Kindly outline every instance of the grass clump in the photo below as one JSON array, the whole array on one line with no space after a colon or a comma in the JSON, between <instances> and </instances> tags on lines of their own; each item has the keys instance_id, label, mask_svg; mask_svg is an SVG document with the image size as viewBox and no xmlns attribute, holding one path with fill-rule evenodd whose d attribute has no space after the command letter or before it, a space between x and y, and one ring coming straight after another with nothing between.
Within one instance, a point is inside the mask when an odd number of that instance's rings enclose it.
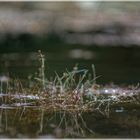
<instances>
[{"instance_id":1,"label":"grass clump","mask_svg":"<svg viewBox=\"0 0 140 140\"><path fill-rule=\"evenodd\" d=\"M124 96L118 94L114 95L109 95L105 94L105 95L99 93L100 86L96 82L97 77L96 76L95 66L92 64L92 74L86 69L78 69L78 65L75 65L71 71L68 70L60 76L56 71L55 73L56 75L54 79L50 81L45 77L45 57L40 50L38 53L39 63L40 61L39 73L32 81L30 77L29 83L30 83L29 87L23 87L21 81L17 79L15 80L11 80L7 81L5 85L1 82L1 95L0 99L2 102L1 108L10 107L23 107L24 111L26 107L36 107L40 110L41 114L40 121L40 128L39 132L42 133L43 129L44 116L45 112L52 114L50 120L59 114L59 122L57 128L61 127L65 128L67 135L86 136L82 128L87 128L85 129L92 133L94 132L88 128L82 116L84 112L85 113L97 111L104 116L109 117L110 106L114 104L126 101L126 97L125 99ZM68 134L69 125L71 125L73 129L72 128L71 134ZM137 99L132 96L131 98L132 100ZM88 79L90 73L92 77ZM76 134L73 132L78 132ZM5 93L3 94L3 90ZM68 119L71 118L71 120Z\"/></svg>"}]
</instances>

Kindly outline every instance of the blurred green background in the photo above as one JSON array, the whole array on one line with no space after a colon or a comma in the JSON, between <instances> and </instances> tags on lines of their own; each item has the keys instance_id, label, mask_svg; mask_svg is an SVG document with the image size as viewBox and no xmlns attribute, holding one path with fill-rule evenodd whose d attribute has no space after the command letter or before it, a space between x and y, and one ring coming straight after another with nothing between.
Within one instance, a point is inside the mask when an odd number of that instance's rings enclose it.
<instances>
[{"instance_id":1,"label":"blurred green background","mask_svg":"<svg viewBox=\"0 0 140 140\"><path fill-rule=\"evenodd\" d=\"M46 59L46 75L48 79L54 76L54 71L57 71L61 75L66 69L71 70L75 64L79 63L79 68L83 69L84 68L91 70L91 64L95 64L97 76L102 75L96 82L103 84L107 84L111 82L118 84L135 84L139 82L140 68L140 15L139 17L140 9L140 2L76 2L0 2L0 77L4 76L17 77L25 79L30 75L35 75L39 68L37 53L38 49L44 52Z\"/></svg>"}]
</instances>

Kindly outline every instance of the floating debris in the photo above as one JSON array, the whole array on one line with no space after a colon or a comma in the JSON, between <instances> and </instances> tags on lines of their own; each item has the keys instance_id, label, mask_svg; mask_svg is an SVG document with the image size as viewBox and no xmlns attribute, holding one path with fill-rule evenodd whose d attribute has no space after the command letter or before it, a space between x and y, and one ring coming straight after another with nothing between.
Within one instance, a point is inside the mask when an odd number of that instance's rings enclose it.
<instances>
[{"instance_id":1,"label":"floating debris","mask_svg":"<svg viewBox=\"0 0 140 140\"><path fill-rule=\"evenodd\" d=\"M9 96L9 94L0 93L0 97L2 97Z\"/></svg>"},{"instance_id":2,"label":"floating debris","mask_svg":"<svg viewBox=\"0 0 140 140\"><path fill-rule=\"evenodd\" d=\"M6 104L2 104L0 107L0 109L14 109L15 107L10 106Z\"/></svg>"},{"instance_id":3,"label":"floating debris","mask_svg":"<svg viewBox=\"0 0 140 140\"><path fill-rule=\"evenodd\" d=\"M32 100L36 100L43 99L37 95L33 95L27 94L29 95L24 94L24 96L22 92L22 94L20 93L18 94L13 95L15 94L12 95L10 95L16 99L19 99L24 98Z\"/></svg>"},{"instance_id":4,"label":"floating debris","mask_svg":"<svg viewBox=\"0 0 140 140\"><path fill-rule=\"evenodd\" d=\"M124 112L124 108L122 106L120 109L116 109L115 111L116 113L120 113Z\"/></svg>"},{"instance_id":5,"label":"floating debris","mask_svg":"<svg viewBox=\"0 0 140 140\"><path fill-rule=\"evenodd\" d=\"M34 104L32 103L15 103L10 106L13 106L17 107L26 106L32 106Z\"/></svg>"}]
</instances>

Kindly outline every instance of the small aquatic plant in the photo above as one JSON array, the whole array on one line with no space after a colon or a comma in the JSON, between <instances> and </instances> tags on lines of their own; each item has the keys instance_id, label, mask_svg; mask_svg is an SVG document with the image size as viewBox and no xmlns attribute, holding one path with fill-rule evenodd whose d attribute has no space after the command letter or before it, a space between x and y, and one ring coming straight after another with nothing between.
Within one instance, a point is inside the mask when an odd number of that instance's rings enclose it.
<instances>
[{"instance_id":1,"label":"small aquatic plant","mask_svg":"<svg viewBox=\"0 0 140 140\"><path fill-rule=\"evenodd\" d=\"M41 81L42 84L40 85L42 85L42 89L45 90L45 85L46 87L45 82L45 57L42 53L40 49L38 52L38 56L40 64L39 71L39 76L34 78L38 79L37 80Z\"/></svg>"},{"instance_id":2,"label":"small aquatic plant","mask_svg":"<svg viewBox=\"0 0 140 140\"><path fill-rule=\"evenodd\" d=\"M68 70L60 76L56 71L55 73L56 75L54 79L50 81L45 77L45 57L40 50L38 53L40 65L39 72L38 76L34 78L31 85L28 87L24 87L21 81L17 79L8 81L7 87L5 93L0 95L0 101L2 98L1 109L3 109L7 107L14 108L14 107L23 108L20 119L24 113L26 108L31 107L37 107L40 111L41 115L40 116L40 128L39 133L43 132L43 124L45 111L46 112L51 114L51 119L47 119L49 121L56 117L54 116L59 116L59 120L57 128L63 127L66 131L66 135L77 135L73 132L77 132L78 137L80 135L85 136L85 132L83 131L82 127L87 129L88 131L94 133L87 126L82 116L84 113L97 111L103 115L109 117L111 106L120 103L134 101L139 104L139 102L137 94L132 94L132 89L129 95L129 90L121 91L119 89L103 88L96 83L97 78L94 65L92 65L92 78L88 78L89 72L87 69L79 69L76 64L71 71ZM1 83L1 92L3 92L3 86ZM71 128L71 132L67 131ZM136 93L136 91L133 92ZM71 118L71 120L68 119ZM31 83L31 78L30 81Z\"/></svg>"}]
</instances>

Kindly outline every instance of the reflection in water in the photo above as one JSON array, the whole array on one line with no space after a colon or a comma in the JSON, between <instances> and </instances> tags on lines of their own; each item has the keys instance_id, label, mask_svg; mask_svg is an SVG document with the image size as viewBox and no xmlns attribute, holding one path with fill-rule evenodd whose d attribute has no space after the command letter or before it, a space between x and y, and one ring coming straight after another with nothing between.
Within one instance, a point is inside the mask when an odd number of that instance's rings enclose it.
<instances>
[{"instance_id":1,"label":"reflection in water","mask_svg":"<svg viewBox=\"0 0 140 140\"><path fill-rule=\"evenodd\" d=\"M97 96L93 101L97 102L97 106L95 103L91 111L80 111L80 108L76 111L67 109L63 111L63 107L56 110L55 106L48 110L49 103L45 105L46 104L38 104L38 99L40 102L47 101L47 98L43 97L43 95L37 95L39 96L21 94L15 95L17 94L0 94L1 103L0 110L0 135L3 139L4 137L15 138L68 138L72 137L77 138L75 137L82 138L91 138L96 137L103 138L107 137L110 138L121 137L136 138L140 137L139 133L140 127L139 111L140 111L139 95L140 91L137 87L130 90L124 88L116 87L114 89L109 87L101 87L98 92ZM9 103L10 98L15 100ZM125 92L127 93L125 95L121 94ZM133 92L135 94L130 94ZM107 102L103 101L107 100Z\"/></svg>"},{"instance_id":2,"label":"reflection in water","mask_svg":"<svg viewBox=\"0 0 140 140\"><path fill-rule=\"evenodd\" d=\"M0 93L0 138L8 138L65 138L69 137L80 138L99 138L103 137L122 138L140 137L140 91L138 87L133 87L123 86L123 88L109 84L109 86L97 86L99 84L106 84L113 82L116 84L136 84L139 82L140 62L140 53L139 48L140 42L139 9L138 2L132 4L126 3L111 3L97 2L83 3L79 2L61 3L24 3L1 3L0 6ZM89 82L91 78L95 73L87 76L87 81L79 73L79 80L78 85L76 85L77 79L73 80L73 73L69 73L75 64L78 69L91 72L91 65L94 63L98 78L95 86ZM37 53L38 49L44 51L46 56L46 62L45 66L46 72L44 76L44 61L42 61L42 74L38 74L40 70L39 67ZM56 82L52 83L55 71L58 73ZM61 76L65 70L68 71L63 77L61 82ZM32 81L38 78L41 82ZM43 90L39 88L43 85ZM83 84L84 79L87 83ZM43 55L40 55L42 58L44 60ZM22 87L21 81L24 83ZM76 84L74 91L73 88Z\"/></svg>"},{"instance_id":3,"label":"reflection in water","mask_svg":"<svg viewBox=\"0 0 140 140\"><path fill-rule=\"evenodd\" d=\"M93 107L97 108L90 112L80 112L80 116L78 111L74 113L67 111L61 111L65 108L60 106L59 111L53 112L48 111L47 108L48 104L43 104L46 99L42 96L26 94L22 88L18 89L20 82L15 82L16 93L10 88L8 84L9 79L14 77L18 77L22 79L26 79L29 78L29 82L24 84L32 87L32 77L35 77L39 65L38 62L37 54L33 52L29 53L3 54L2 53L0 61L0 72L2 76L0 78L1 83L0 106L0 136L4 138L5 137L16 138L56 138L79 137L77 138L114 137L112 138L119 137L140 137L139 132L140 128L139 117L139 111L140 106L139 102L139 88L121 88L114 85L113 84L105 87L104 86L96 90L96 93L101 94L105 96L109 95L108 102L104 103L104 98L97 98L92 95L88 89L86 92L87 96L94 99L94 101L98 100L103 101ZM79 63L79 69L91 69L91 64L95 64L97 74L102 76L97 79L97 83L107 84L108 82L112 81L116 83L129 83L133 82L133 84L139 82L138 72L139 74L139 61L137 61L139 57L139 52L135 48L132 53L130 49L119 48L99 49L98 48L94 50L86 49L79 49L67 50L63 49L60 53L54 51L50 51L46 52L46 76L49 80L54 75L54 71L61 75L65 69L70 69L77 63ZM14 94L10 94L10 92L7 95L4 91L5 87L8 87L8 91L13 91ZM124 97L125 97L126 102L117 102ZM138 97L135 97L135 94L138 95ZM40 100L42 101L40 105Z\"/></svg>"},{"instance_id":4,"label":"reflection in water","mask_svg":"<svg viewBox=\"0 0 140 140\"><path fill-rule=\"evenodd\" d=\"M71 114L64 114L61 112L57 112L53 114L49 113L44 110L40 109L28 108L18 108L18 107L14 109L1 109L0 112L0 129L1 137L18 138L52 138L73 137L83 137L85 133L85 137L126 137L139 137L140 123L137 123L140 121L139 118L138 112L139 110L135 108L131 109L127 107L126 106L127 110L123 112L122 110L120 113L120 109L116 106L114 111L110 112L110 116L109 119L97 112L89 113L84 113L82 116L83 120L85 121L88 128L89 129L93 130L94 133L90 133L82 126L84 125L79 119L77 123L76 120L76 116ZM122 106L121 109L125 109ZM135 116L132 114L135 113ZM65 120L62 121L62 119L65 119ZM82 130L81 132L79 131Z\"/></svg>"}]
</instances>

